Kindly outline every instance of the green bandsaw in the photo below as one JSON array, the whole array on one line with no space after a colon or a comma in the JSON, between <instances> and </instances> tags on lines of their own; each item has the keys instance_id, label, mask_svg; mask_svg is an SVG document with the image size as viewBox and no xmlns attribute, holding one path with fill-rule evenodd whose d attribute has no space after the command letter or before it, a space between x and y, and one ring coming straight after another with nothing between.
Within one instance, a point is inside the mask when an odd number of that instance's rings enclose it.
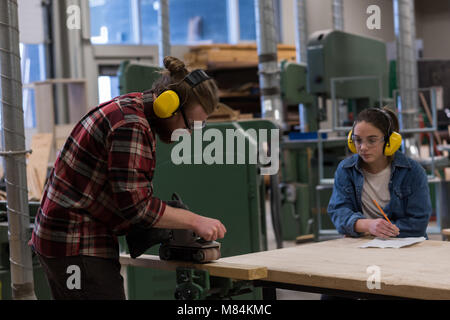
<instances>
[{"instance_id":1,"label":"green bandsaw","mask_svg":"<svg viewBox=\"0 0 450 320\"><path fill-rule=\"evenodd\" d=\"M335 78L335 97L339 99L365 99L367 107L375 105L380 99L388 96L389 78L389 68L387 60L385 43L379 40L334 30L326 30L313 33L309 39L307 48L308 70L308 93L328 98L332 98L332 82ZM347 80L338 82L338 78ZM382 82L379 87L379 80Z\"/></svg>"}]
</instances>

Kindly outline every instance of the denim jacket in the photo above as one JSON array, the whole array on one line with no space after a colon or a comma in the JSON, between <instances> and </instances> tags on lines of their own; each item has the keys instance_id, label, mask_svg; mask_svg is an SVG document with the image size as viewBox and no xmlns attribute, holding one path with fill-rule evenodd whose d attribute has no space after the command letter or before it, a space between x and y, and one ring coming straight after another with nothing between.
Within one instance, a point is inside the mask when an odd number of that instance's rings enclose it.
<instances>
[{"instance_id":1,"label":"denim jacket","mask_svg":"<svg viewBox=\"0 0 450 320\"><path fill-rule=\"evenodd\" d=\"M432 209L426 172L420 164L397 151L391 164L391 175L389 185L390 201L383 209L390 221L398 227L400 231L399 237L427 237L426 230ZM332 195L327 209L332 221L339 233L355 237L363 235L354 230L355 222L359 219L364 219L362 211L361 198L364 179L360 165L360 156L356 154L340 162L336 171Z\"/></svg>"}]
</instances>

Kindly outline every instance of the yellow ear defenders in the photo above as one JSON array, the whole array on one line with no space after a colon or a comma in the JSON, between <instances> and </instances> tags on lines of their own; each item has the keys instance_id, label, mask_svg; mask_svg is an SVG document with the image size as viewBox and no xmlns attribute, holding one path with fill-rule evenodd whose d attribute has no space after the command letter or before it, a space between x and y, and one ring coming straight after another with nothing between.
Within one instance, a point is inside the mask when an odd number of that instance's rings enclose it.
<instances>
[{"instance_id":1,"label":"yellow ear defenders","mask_svg":"<svg viewBox=\"0 0 450 320\"><path fill-rule=\"evenodd\" d=\"M382 113L389 121L389 125L388 134L384 138L385 142L384 147L384 156L391 156L400 148L402 141L402 136L398 133L392 130L392 118L387 112L382 109L376 108L372 108L372 109ZM351 152L356 154L357 150L353 140L353 134L354 128L356 123L355 122L352 129L348 135L348 147Z\"/></svg>"},{"instance_id":2,"label":"yellow ear defenders","mask_svg":"<svg viewBox=\"0 0 450 320\"><path fill-rule=\"evenodd\" d=\"M163 92L157 97L153 103L153 109L156 116L163 119L169 118L174 115L175 115L182 105L180 102L180 98L177 92L173 90L168 89ZM202 82L211 78L202 70L198 69L190 73L179 82L185 81L193 88Z\"/></svg>"}]
</instances>

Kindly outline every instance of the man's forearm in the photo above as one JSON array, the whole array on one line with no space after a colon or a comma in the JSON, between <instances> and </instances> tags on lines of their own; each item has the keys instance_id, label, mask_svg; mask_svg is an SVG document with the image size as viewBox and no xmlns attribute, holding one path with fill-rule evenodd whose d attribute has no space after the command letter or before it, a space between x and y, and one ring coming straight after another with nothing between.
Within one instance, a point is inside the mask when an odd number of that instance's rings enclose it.
<instances>
[{"instance_id":1,"label":"man's forearm","mask_svg":"<svg viewBox=\"0 0 450 320\"><path fill-rule=\"evenodd\" d=\"M156 228L181 229L193 229L195 225L195 222L198 216L190 211L178 208L171 207L167 205L163 214L159 220L154 226Z\"/></svg>"}]
</instances>

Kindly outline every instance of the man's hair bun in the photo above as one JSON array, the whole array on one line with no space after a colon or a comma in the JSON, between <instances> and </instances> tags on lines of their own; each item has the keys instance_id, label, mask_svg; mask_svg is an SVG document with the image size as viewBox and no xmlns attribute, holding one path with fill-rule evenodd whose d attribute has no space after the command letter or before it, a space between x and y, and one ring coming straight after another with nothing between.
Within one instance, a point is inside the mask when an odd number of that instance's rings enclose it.
<instances>
[{"instance_id":1,"label":"man's hair bun","mask_svg":"<svg viewBox=\"0 0 450 320\"><path fill-rule=\"evenodd\" d=\"M181 76L185 76L188 72L185 67L185 64L180 60L174 57L170 56L166 56L163 61L164 63L165 68L170 72L171 76L176 76L174 77Z\"/></svg>"}]
</instances>

